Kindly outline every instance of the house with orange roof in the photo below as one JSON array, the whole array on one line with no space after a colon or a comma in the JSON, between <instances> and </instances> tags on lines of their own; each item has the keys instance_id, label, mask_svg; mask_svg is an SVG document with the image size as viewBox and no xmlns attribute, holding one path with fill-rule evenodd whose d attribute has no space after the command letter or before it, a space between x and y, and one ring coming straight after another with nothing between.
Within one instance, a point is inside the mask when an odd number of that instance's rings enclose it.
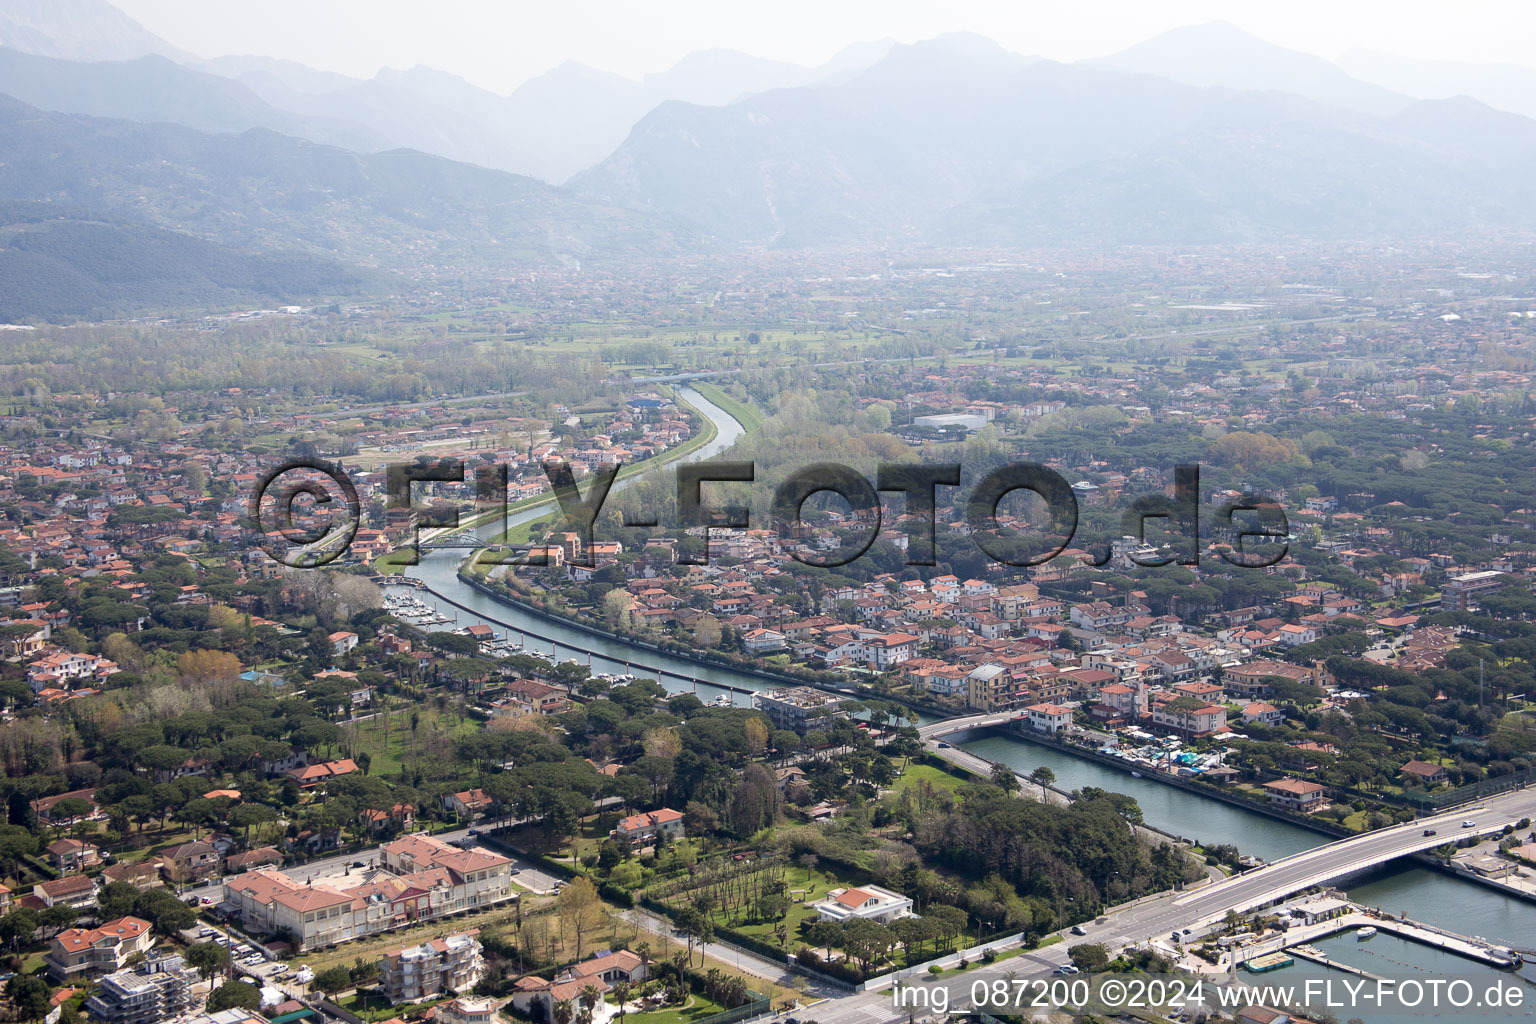
<instances>
[{"instance_id":1,"label":"house with orange roof","mask_svg":"<svg viewBox=\"0 0 1536 1024\"><path fill-rule=\"evenodd\" d=\"M633 845L652 842L662 835L671 836L682 835L684 827L682 813L670 808L662 808L656 811L644 812L620 819L612 835Z\"/></svg>"},{"instance_id":2,"label":"house with orange roof","mask_svg":"<svg viewBox=\"0 0 1536 1024\"><path fill-rule=\"evenodd\" d=\"M877 885L863 886L829 890L825 898L810 904L823 920L841 923L855 918L887 923L913 914L913 900Z\"/></svg>"},{"instance_id":3,"label":"house with orange roof","mask_svg":"<svg viewBox=\"0 0 1536 1024\"><path fill-rule=\"evenodd\" d=\"M124 917L90 929L71 928L59 933L52 941L45 960L50 976L62 983L76 977L97 977L120 970L136 955L147 952L153 945L153 932L149 922L135 917Z\"/></svg>"}]
</instances>

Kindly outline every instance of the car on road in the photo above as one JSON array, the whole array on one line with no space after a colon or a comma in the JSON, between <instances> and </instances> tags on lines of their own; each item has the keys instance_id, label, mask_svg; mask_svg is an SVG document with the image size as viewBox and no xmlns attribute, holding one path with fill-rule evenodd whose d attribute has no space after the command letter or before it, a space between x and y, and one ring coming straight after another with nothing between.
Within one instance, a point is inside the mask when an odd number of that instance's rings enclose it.
<instances>
[{"instance_id":1,"label":"car on road","mask_svg":"<svg viewBox=\"0 0 1536 1024\"><path fill-rule=\"evenodd\" d=\"M937 744L938 748L943 749L951 749L951 744L942 741Z\"/></svg>"},{"instance_id":2,"label":"car on road","mask_svg":"<svg viewBox=\"0 0 1536 1024\"><path fill-rule=\"evenodd\" d=\"M1427 837L1437 835L1437 830L1433 829L1424 829L1422 834Z\"/></svg>"},{"instance_id":3,"label":"car on road","mask_svg":"<svg viewBox=\"0 0 1536 1024\"><path fill-rule=\"evenodd\" d=\"M215 901L210 897L200 897L199 903L204 906L211 906Z\"/></svg>"},{"instance_id":4,"label":"car on road","mask_svg":"<svg viewBox=\"0 0 1536 1024\"><path fill-rule=\"evenodd\" d=\"M509 873L512 875L516 875L520 874L522 869L514 866L509 869Z\"/></svg>"},{"instance_id":5,"label":"car on road","mask_svg":"<svg viewBox=\"0 0 1536 1024\"><path fill-rule=\"evenodd\" d=\"M1080 973L1079 969L1074 964L1064 964L1057 967L1052 974L1061 975L1074 975Z\"/></svg>"},{"instance_id":6,"label":"car on road","mask_svg":"<svg viewBox=\"0 0 1536 1024\"><path fill-rule=\"evenodd\" d=\"M1463 821L1461 825L1463 829L1473 828L1477 824L1475 820L1468 819Z\"/></svg>"},{"instance_id":7,"label":"car on road","mask_svg":"<svg viewBox=\"0 0 1536 1024\"><path fill-rule=\"evenodd\" d=\"M1080 924L1078 924L1071 927L1071 934L1078 936L1083 936L1087 934L1086 929Z\"/></svg>"},{"instance_id":8,"label":"car on road","mask_svg":"<svg viewBox=\"0 0 1536 1024\"><path fill-rule=\"evenodd\" d=\"M467 831L467 835L472 837L481 835L481 831L478 829L472 828Z\"/></svg>"},{"instance_id":9,"label":"car on road","mask_svg":"<svg viewBox=\"0 0 1536 1024\"><path fill-rule=\"evenodd\" d=\"M351 863L351 868L366 868L366 863L360 860L356 860Z\"/></svg>"}]
</instances>

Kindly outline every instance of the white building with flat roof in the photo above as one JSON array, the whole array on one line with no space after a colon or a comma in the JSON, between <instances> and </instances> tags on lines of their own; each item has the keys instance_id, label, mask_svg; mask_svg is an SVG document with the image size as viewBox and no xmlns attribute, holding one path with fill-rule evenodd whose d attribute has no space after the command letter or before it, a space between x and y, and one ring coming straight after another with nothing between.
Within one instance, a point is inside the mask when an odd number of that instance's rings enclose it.
<instances>
[{"instance_id":1,"label":"white building with flat roof","mask_svg":"<svg viewBox=\"0 0 1536 1024\"><path fill-rule=\"evenodd\" d=\"M827 896L811 905L824 920L839 922L859 918L886 923L912 915L913 900L876 885L863 886L829 890Z\"/></svg>"}]
</instances>

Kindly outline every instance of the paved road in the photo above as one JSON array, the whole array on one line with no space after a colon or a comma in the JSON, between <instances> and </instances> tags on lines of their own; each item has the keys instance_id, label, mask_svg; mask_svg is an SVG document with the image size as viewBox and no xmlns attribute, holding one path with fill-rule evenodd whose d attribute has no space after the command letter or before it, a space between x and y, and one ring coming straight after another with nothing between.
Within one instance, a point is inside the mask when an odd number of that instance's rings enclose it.
<instances>
[{"instance_id":1,"label":"paved road","mask_svg":"<svg viewBox=\"0 0 1536 1024\"><path fill-rule=\"evenodd\" d=\"M708 955L753 976L765 978L787 986L793 985L798 976L783 964L724 943L708 942L701 947ZM664 917L641 908L623 911L624 918L636 927L651 934L667 937L680 948L686 948L686 938L677 931L674 924ZM821 996L841 991L829 989L823 992L815 984L810 988Z\"/></svg>"}]
</instances>

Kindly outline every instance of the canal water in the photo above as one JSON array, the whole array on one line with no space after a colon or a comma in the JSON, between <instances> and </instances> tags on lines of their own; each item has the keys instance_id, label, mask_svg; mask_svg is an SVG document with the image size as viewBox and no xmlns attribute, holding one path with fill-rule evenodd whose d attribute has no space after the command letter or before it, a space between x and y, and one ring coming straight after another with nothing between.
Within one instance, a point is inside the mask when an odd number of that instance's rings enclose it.
<instances>
[{"instance_id":1,"label":"canal water","mask_svg":"<svg viewBox=\"0 0 1536 1024\"><path fill-rule=\"evenodd\" d=\"M423 594L417 595L429 604L438 604L440 613L457 621L437 628L452 629L479 622L491 626L499 634L521 639L527 651L554 654L557 661L574 656L591 665L593 672L647 674L628 665L629 658L682 676L662 675L660 682L674 692L695 692L707 702L726 695L742 706L750 706L750 697L714 683L746 690L770 689L763 680L721 667L701 665L690 660L635 647L528 614L485 595L460 581L456 573L465 556L464 549L442 549L423 552L419 564L404 571L474 612L467 613ZM715 424L716 438L682 459L686 462L704 460L725 451L741 437L745 428L726 412L692 388L681 388L679 394ZM486 538L549 513L549 506L514 512L504 524L489 524L477 530ZM528 630L554 640L559 646L528 635L517 631ZM613 490L619 491L637 477L616 481Z\"/></svg>"},{"instance_id":2,"label":"canal water","mask_svg":"<svg viewBox=\"0 0 1536 1024\"><path fill-rule=\"evenodd\" d=\"M1354 1007L1314 1005L1342 1022L1355 1018L1374 1024L1417 1024L1430 1019L1461 1021L1504 1021L1536 1019L1536 968L1526 964L1520 971L1498 970L1469 960L1455 954L1382 932L1363 942L1351 931L1309 944L1326 954L1332 962L1363 970L1401 985L1409 981L1465 981L1468 987L1451 994L1464 1001L1467 992L1481 1001L1493 986L1514 986L1523 996L1521 1007L1483 1011L1442 1006L1435 1010L1426 996L1423 1007L1378 1009L1363 999L1353 1000L1344 989L1345 982L1375 989L1376 981L1297 958L1294 965L1261 975L1239 972L1245 983L1295 986L1299 994L1308 980L1330 980L1334 999L1343 1003L1355 1002Z\"/></svg>"},{"instance_id":3,"label":"canal water","mask_svg":"<svg viewBox=\"0 0 1536 1024\"><path fill-rule=\"evenodd\" d=\"M1042 764L1052 768L1058 787L1070 790L1092 785L1135 797L1147 823L1163 831L1204 842L1235 844L1241 852L1272 860L1329 842L1328 836L1146 778L1007 735L974 733L952 736L949 740L985 758L1006 764L1026 774ZM605 639L528 614L465 586L456 576L463 550L428 551L407 573L474 611L467 613L440 602L440 611L458 620L446 630L481 621L502 633L532 630L566 645L555 652L557 659L579 655L597 672L643 672L627 667L628 658L683 676L662 676L661 682L669 691L694 691L707 702L724 694L746 707L751 697L714 684L755 692L772 685L752 676ZM1421 867L1405 866L1385 869L1347 885L1348 895L1356 901L1449 930L1528 948L1536 945L1536 906L1493 890ZM1357 953L1353 935L1326 941L1341 946L1337 959L1372 971L1372 966L1353 957L1386 956L1386 952L1428 977L1440 972L1493 975L1493 969L1408 941L1380 935ZM696 391L684 388L681 396L716 424L717 438L686 458L690 461L709 458L729 448L744 432L740 424ZM547 509L514 514L507 525L515 525L544 513ZM1282 973L1297 976L1327 968L1299 965ZM526 649L548 651L551 645L525 636ZM1396 1020L1359 1014L1339 1014L1341 1022L1351 1016L1394 1024ZM487 537L502 528L495 526L481 529Z\"/></svg>"}]
</instances>

